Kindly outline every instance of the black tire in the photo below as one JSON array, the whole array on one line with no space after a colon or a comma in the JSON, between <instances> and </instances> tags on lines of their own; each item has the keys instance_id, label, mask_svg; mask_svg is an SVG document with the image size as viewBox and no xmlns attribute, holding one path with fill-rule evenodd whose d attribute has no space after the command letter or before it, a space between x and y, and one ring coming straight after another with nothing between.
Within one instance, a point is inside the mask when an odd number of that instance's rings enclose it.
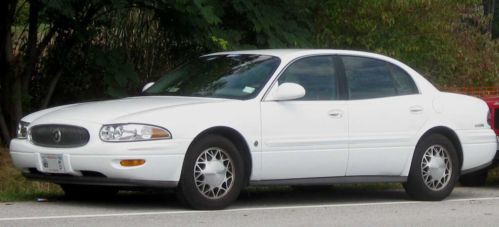
<instances>
[{"instance_id":1,"label":"black tire","mask_svg":"<svg viewBox=\"0 0 499 227\"><path fill-rule=\"evenodd\" d=\"M114 196L118 193L119 189L115 187L105 186L82 185L62 184L61 187L65 194L66 198L74 200L93 200L106 199L110 198Z\"/></svg>"},{"instance_id":2,"label":"black tire","mask_svg":"<svg viewBox=\"0 0 499 227\"><path fill-rule=\"evenodd\" d=\"M196 209L208 210L221 209L225 208L238 198L240 192L244 185L245 180L244 165L242 157L234 144L224 137L216 135L207 135L193 143L189 148L184 159L180 180L176 191L179 199L183 204L191 208ZM204 152L213 152L218 149L220 156L224 151L226 161L222 161L224 169L212 175L206 174L206 176L213 176L217 174L224 175L224 179L232 179L230 180L223 180L223 182L215 181L213 185L220 183L219 186L212 186L208 183L204 184L199 182L208 182L203 174L198 173L198 186L195 179L195 167L199 170L203 170L203 164L196 166L198 159L202 157L201 154L207 154ZM231 173L228 171L228 167L231 162ZM215 159L206 158L207 162ZM200 187L204 189L198 189L199 185L205 185ZM209 192L200 192L205 189ZM215 197L216 192L221 194ZM218 155L216 161L220 161ZM219 190L225 188L228 190Z\"/></svg>"},{"instance_id":3,"label":"black tire","mask_svg":"<svg viewBox=\"0 0 499 227\"><path fill-rule=\"evenodd\" d=\"M488 176L488 169L489 168L485 169L470 173L460 176L460 180L461 185L471 187L485 186L486 180Z\"/></svg>"},{"instance_id":4,"label":"black tire","mask_svg":"<svg viewBox=\"0 0 499 227\"><path fill-rule=\"evenodd\" d=\"M456 150L450 140L445 136L438 134L434 134L427 136L420 141L416 147L411 164L411 166L407 182L404 185L405 190L413 199L427 201L437 201L442 200L450 194L454 188L459 174L459 161L457 155ZM423 155L432 147L438 149L443 148L442 152L447 152L447 159L450 164L450 168L445 163L446 170L444 170L443 174L447 174L448 177L442 178L445 183L440 183L436 185L431 182L440 182L438 181L434 181L431 174L427 174L427 181L423 177L423 171L427 171L431 168L426 167L422 168L423 162L429 162L427 161L423 161ZM443 160L434 158L438 162ZM430 186L424 182L429 182Z\"/></svg>"}]
</instances>

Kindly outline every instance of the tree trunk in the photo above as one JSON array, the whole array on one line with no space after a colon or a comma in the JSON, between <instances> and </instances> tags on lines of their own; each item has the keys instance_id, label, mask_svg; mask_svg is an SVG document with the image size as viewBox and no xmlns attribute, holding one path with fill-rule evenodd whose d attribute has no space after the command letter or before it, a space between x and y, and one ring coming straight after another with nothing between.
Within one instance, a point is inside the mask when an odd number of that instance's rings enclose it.
<instances>
[{"instance_id":1,"label":"tree trunk","mask_svg":"<svg viewBox=\"0 0 499 227\"><path fill-rule=\"evenodd\" d=\"M496 0L482 0L482 3L484 12L484 16L488 17L489 15L491 18L491 19L488 23L487 28L487 32L491 34L493 33L495 14L496 4Z\"/></svg>"},{"instance_id":2,"label":"tree trunk","mask_svg":"<svg viewBox=\"0 0 499 227\"><path fill-rule=\"evenodd\" d=\"M0 2L0 68L1 72L0 77L6 77L7 73L10 69L10 63L12 60L12 56L11 33L11 27L14 19L14 15L16 8L17 0L6 0ZM0 84L0 88L2 88L2 84Z\"/></svg>"},{"instance_id":3,"label":"tree trunk","mask_svg":"<svg viewBox=\"0 0 499 227\"><path fill-rule=\"evenodd\" d=\"M0 145L7 145L10 140L11 131L8 129L12 128L7 124L6 114L10 107L11 100L11 84L12 78L15 74L14 61L12 50L12 40L11 33L17 4L17 0L5 0L0 2L0 136L1 138Z\"/></svg>"},{"instance_id":4,"label":"tree trunk","mask_svg":"<svg viewBox=\"0 0 499 227\"><path fill-rule=\"evenodd\" d=\"M20 64L17 67L24 69L20 74L19 70L10 73L9 86L12 86L12 90L9 95L11 98L11 106L7 110L12 109L10 116L10 122L17 123L23 115L23 104L24 96L28 94L29 82L30 84L32 74L37 62L35 58L36 57L38 37L38 21L40 2L36 0L30 0L28 27L28 35L26 47L26 54ZM11 127L11 132L14 132L15 127Z\"/></svg>"},{"instance_id":5,"label":"tree trunk","mask_svg":"<svg viewBox=\"0 0 499 227\"><path fill-rule=\"evenodd\" d=\"M37 47L38 37L38 20L39 14L38 16L40 4L38 0L29 1L30 5L29 10L29 17L28 38L26 48L25 64L24 71L22 77L22 91L27 92L31 78L33 72L36 66L37 61L36 60Z\"/></svg>"},{"instance_id":6,"label":"tree trunk","mask_svg":"<svg viewBox=\"0 0 499 227\"><path fill-rule=\"evenodd\" d=\"M41 107L41 109L43 109L47 108L49 104L55 90L57 84L62 74L62 70L59 70L51 81L49 87L47 94L43 100Z\"/></svg>"},{"instance_id":7,"label":"tree trunk","mask_svg":"<svg viewBox=\"0 0 499 227\"><path fill-rule=\"evenodd\" d=\"M497 0L495 0L494 3L494 9L491 25L492 23L492 39L494 39L499 38L499 1Z\"/></svg>"},{"instance_id":8,"label":"tree trunk","mask_svg":"<svg viewBox=\"0 0 499 227\"><path fill-rule=\"evenodd\" d=\"M7 145L8 147L11 138L10 135L10 133L4 117L3 114L1 106L0 107L0 136L1 134L0 141L0 145L3 144Z\"/></svg>"}]
</instances>

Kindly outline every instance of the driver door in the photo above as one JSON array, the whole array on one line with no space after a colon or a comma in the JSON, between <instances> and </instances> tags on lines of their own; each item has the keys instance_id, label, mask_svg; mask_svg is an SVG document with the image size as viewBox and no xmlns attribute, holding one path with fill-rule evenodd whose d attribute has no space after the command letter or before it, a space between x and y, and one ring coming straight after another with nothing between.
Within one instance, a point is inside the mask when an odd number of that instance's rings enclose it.
<instances>
[{"instance_id":1,"label":"driver door","mask_svg":"<svg viewBox=\"0 0 499 227\"><path fill-rule=\"evenodd\" d=\"M292 63L287 68L274 85L268 96L272 95L280 83L295 83L304 87L306 93L304 97L295 100L279 101L269 101L273 98L266 98L261 104L262 134L262 169L263 173L262 180L290 179L344 176L346 171L348 158L348 117L346 101L340 99L338 76L338 70L335 66L335 56L312 56L310 57L302 58Z\"/></svg>"}]
</instances>

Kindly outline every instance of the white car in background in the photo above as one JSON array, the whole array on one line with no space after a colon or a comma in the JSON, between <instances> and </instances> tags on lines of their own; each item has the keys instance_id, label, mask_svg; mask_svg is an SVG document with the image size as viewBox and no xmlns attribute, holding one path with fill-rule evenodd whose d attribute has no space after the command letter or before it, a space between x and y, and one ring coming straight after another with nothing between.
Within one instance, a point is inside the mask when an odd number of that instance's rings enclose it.
<instances>
[{"instance_id":1,"label":"white car in background","mask_svg":"<svg viewBox=\"0 0 499 227\"><path fill-rule=\"evenodd\" d=\"M123 188L146 187L165 188L174 187L184 203L195 209L218 209L226 207L237 198L241 189L247 185L323 185L339 183L402 182L408 194L417 200L442 200L451 193L460 174L488 167L496 152L496 137L487 122L488 108L483 100L467 96L440 92L417 72L399 61L381 55L363 52L340 50L255 50L217 53L202 56L168 73L156 82L146 85L140 96L115 100L83 103L57 107L33 113L23 118L19 125L18 136L10 142L10 151L14 164L27 178L60 183L67 196L110 195Z\"/></svg>"}]
</instances>

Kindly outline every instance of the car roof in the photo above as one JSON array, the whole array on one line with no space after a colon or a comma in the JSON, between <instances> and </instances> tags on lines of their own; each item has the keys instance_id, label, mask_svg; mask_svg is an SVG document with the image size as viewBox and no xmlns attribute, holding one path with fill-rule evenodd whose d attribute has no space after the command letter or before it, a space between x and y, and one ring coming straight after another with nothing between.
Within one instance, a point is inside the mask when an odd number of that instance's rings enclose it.
<instances>
[{"instance_id":1,"label":"car roof","mask_svg":"<svg viewBox=\"0 0 499 227\"><path fill-rule=\"evenodd\" d=\"M385 56L373 53L361 51L348 50L332 49L261 49L257 50L251 50L231 51L212 53L204 56L221 55L228 55L232 54L234 55L241 54L245 54L266 55L275 56L281 58L286 58L318 54L335 54L350 55L371 57L380 58L388 58Z\"/></svg>"},{"instance_id":2,"label":"car roof","mask_svg":"<svg viewBox=\"0 0 499 227\"><path fill-rule=\"evenodd\" d=\"M253 54L258 55L265 55L274 56L280 58L285 64L293 60L304 56L317 55L349 55L356 56L373 58L386 61L397 65L405 70L411 74L417 85L419 90L423 89L427 92L438 92L438 90L429 82L425 79L418 73L414 70L405 64L395 59L379 54L361 51L350 50L332 49L261 49L257 50L251 50L231 51L212 53L203 56L226 55Z\"/></svg>"}]
</instances>

